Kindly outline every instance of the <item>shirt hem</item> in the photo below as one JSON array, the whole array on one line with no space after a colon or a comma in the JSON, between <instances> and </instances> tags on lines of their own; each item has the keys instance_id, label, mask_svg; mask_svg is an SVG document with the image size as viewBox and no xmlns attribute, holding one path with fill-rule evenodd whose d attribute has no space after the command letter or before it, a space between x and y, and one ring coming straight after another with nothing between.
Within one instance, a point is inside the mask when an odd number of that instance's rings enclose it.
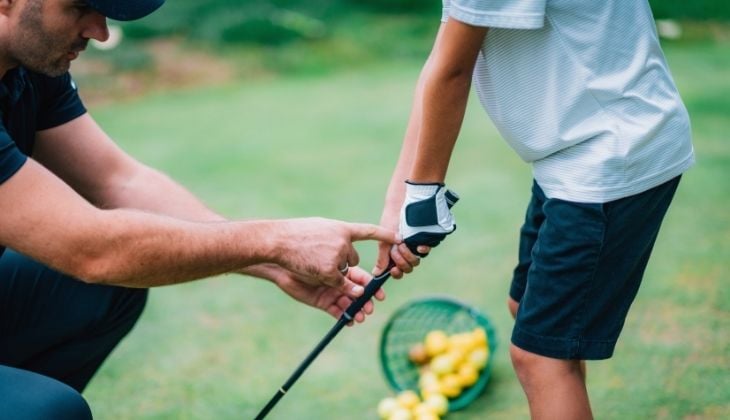
<instances>
[{"instance_id":1,"label":"shirt hem","mask_svg":"<svg viewBox=\"0 0 730 420\"><path fill-rule=\"evenodd\" d=\"M640 193L662 184L682 174L694 165L695 161L694 152L691 152L689 156L684 159L679 163L668 170L642 178L629 184L625 184L604 189L574 188L569 189L561 185L553 185L542 182L535 174L535 180L542 189L548 198L558 199L572 202L589 203L605 203Z\"/></svg>"}]
</instances>

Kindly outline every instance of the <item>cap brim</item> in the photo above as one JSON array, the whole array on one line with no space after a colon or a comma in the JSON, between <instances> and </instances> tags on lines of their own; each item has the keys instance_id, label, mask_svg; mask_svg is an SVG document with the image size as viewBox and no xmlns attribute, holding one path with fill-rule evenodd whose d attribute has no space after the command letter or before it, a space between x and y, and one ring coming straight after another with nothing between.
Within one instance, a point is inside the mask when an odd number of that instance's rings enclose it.
<instances>
[{"instance_id":1,"label":"cap brim","mask_svg":"<svg viewBox=\"0 0 730 420\"><path fill-rule=\"evenodd\" d=\"M121 1L117 0L87 0L89 6L96 10L103 15L110 19L121 21L129 21L139 19L150 14L159 8L164 4L165 0L125 0Z\"/></svg>"}]
</instances>

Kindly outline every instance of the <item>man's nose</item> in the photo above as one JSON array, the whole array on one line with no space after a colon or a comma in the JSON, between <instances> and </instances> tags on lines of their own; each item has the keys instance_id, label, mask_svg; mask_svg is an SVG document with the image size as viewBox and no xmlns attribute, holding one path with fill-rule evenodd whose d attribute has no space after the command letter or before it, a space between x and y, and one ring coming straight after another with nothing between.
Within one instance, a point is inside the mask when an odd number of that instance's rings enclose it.
<instances>
[{"instance_id":1,"label":"man's nose","mask_svg":"<svg viewBox=\"0 0 730 420\"><path fill-rule=\"evenodd\" d=\"M96 11L90 13L85 17L83 30L81 36L86 39L93 39L102 42L106 41L109 37L109 32L106 17Z\"/></svg>"}]
</instances>

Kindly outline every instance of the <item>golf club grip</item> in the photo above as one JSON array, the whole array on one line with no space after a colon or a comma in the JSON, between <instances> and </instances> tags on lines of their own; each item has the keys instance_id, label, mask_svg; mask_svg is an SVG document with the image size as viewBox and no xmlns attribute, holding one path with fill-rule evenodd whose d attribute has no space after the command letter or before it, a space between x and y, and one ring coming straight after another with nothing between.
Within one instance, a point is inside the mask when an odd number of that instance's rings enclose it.
<instances>
[{"instance_id":1,"label":"golf club grip","mask_svg":"<svg viewBox=\"0 0 730 420\"><path fill-rule=\"evenodd\" d=\"M365 288L363 294L359 297L347 308L342 316L343 317L347 318L348 321L353 320L355 316L362 308L374 295L381 286L387 281L390 276L390 271L395 265L394 261L390 260L386 269L379 275L372 278Z\"/></svg>"}]
</instances>

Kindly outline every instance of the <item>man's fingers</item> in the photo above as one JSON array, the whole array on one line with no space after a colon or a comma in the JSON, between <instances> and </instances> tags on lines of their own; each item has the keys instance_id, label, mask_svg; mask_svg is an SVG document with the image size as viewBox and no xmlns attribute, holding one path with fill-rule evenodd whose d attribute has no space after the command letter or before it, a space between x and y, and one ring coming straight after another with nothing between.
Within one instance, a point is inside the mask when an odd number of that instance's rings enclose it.
<instances>
[{"instance_id":1,"label":"man's fingers","mask_svg":"<svg viewBox=\"0 0 730 420\"><path fill-rule=\"evenodd\" d=\"M355 249L354 247L350 247L350 250L347 257L347 262L350 268L351 267L355 267L359 265L359 255Z\"/></svg>"},{"instance_id":2,"label":"man's fingers","mask_svg":"<svg viewBox=\"0 0 730 420\"><path fill-rule=\"evenodd\" d=\"M342 295L337 301L337 305L343 312L358 298L364 293L364 288L372 279L372 275L359 267L350 267L344 283L338 290ZM355 314L353 321L359 323L364 321L367 315L372 314L374 310L374 304L372 300L368 300L363 306L363 308ZM385 293L381 288L376 291L374 297L379 300L385 299Z\"/></svg>"},{"instance_id":3,"label":"man's fingers","mask_svg":"<svg viewBox=\"0 0 730 420\"><path fill-rule=\"evenodd\" d=\"M365 319L365 315L362 311L358 311L360 312L356 313L354 318L357 323L362 323Z\"/></svg>"},{"instance_id":4,"label":"man's fingers","mask_svg":"<svg viewBox=\"0 0 730 420\"><path fill-rule=\"evenodd\" d=\"M356 266L349 267L349 269L342 285L337 289L342 293L354 300L364 293L364 288L372 278L372 276L364 270Z\"/></svg>"},{"instance_id":5,"label":"man's fingers","mask_svg":"<svg viewBox=\"0 0 730 420\"><path fill-rule=\"evenodd\" d=\"M328 310L328 312L333 313L337 313L340 315L334 317L338 318L343 313L344 313L349 306L353 301L344 294L337 299L336 304L331 306L331 311ZM360 323L365 320L365 314L361 309L355 316L353 320L347 323L348 326L351 326L355 324L355 322Z\"/></svg>"},{"instance_id":6,"label":"man's fingers","mask_svg":"<svg viewBox=\"0 0 730 420\"><path fill-rule=\"evenodd\" d=\"M390 244L396 244L401 242L401 239L397 232L385 228L377 225L364 223L348 223L351 234L351 238L353 241L368 240L376 240L389 243Z\"/></svg>"},{"instance_id":7,"label":"man's fingers","mask_svg":"<svg viewBox=\"0 0 730 420\"><path fill-rule=\"evenodd\" d=\"M372 279L372 275L368 273L360 267L352 267L348 274L348 278L354 283L363 287L367 285ZM374 295L377 300L383 301L386 297L385 291L381 288L378 288Z\"/></svg>"},{"instance_id":8,"label":"man's fingers","mask_svg":"<svg viewBox=\"0 0 730 420\"><path fill-rule=\"evenodd\" d=\"M372 278L372 276L360 267L352 266L348 271L347 275L347 279L358 285L366 286Z\"/></svg>"},{"instance_id":9,"label":"man's fingers","mask_svg":"<svg viewBox=\"0 0 730 420\"><path fill-rule=\"evenodd\" d=\"M336 319L338 319L343 311L338 307L336 305L332 305L325 310L328 314L329 314Z\"/></svg>"},{"instance_id":10,"label":"man's fingers","mask_svg":"<svg viewBox=\"0 0 730 420\"><path fill-rule=\"evenodd\" d=\"M351 302L351 301L347 296L341 295L337 300L337 306L344 312L349 306Z\"/></svg>"},{"instance_id":11,"label":"man's fingers","mask_svg":"<svg viewBox=\"0 0 730 420\"><path fill-rule=\"evenodd\" d=\"M342 274L339 270L335 270L337 271L331 276L321 278L321 283L329 287L334 288L339 290L344 286L347 281L347 279L344 274Z\"/></svg>"}]
</instances>

